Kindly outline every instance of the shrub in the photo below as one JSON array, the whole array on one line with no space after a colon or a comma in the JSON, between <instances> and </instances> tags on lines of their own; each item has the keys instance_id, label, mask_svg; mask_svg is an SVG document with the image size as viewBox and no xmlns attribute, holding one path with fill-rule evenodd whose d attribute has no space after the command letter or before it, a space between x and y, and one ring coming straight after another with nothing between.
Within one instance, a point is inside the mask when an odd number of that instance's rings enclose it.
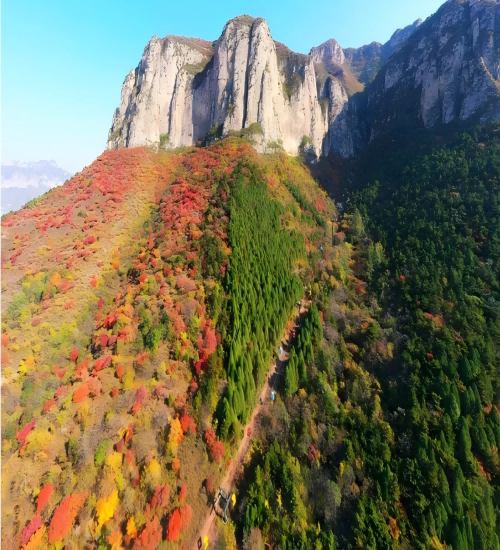
<instances>
[{"instance_id":1,"label":"shrub","mask_svg":"<svg viewBox=\"0 0 500 550\"><path fill-rule=\"evenodd\" d=\"M95 452L94 461L96 466L99 466L104 463L106 456L107 452L111 445L111 441L106 439L101 442L98 446Z\"/></svg>"},{"instance_id":2,"label":"shrub","mask_svg":"<svg viewBox=\"0 0 500 550\"><path fill-rule=\"evenodd\" d=\"M167 528L166 539L168 541L176 541L180 533L181 525L181 516L178 508L172 513L170 515L169 520Z\"/></svg>"}]
</instances>

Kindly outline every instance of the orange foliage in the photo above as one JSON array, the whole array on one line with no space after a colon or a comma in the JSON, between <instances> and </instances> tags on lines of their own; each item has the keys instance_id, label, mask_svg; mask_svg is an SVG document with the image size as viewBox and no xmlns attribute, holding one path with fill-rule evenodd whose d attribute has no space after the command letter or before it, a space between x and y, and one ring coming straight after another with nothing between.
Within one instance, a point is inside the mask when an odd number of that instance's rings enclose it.
<instances>
[{"instance_id":1,"label":"orange foliage","mask_svg":"<svg viewBox=\"0 0 500 550\"><path fill-rule=\"evenodd\" d=\"M189 524L192 518L192 508L189 504L185 504L179 508L181 521L181 529L185 529Z\"/></svg>"},{"instance_id":2,"label":"orange foliage","mask_svg":"<svg viewBox=\"0 0 500 550\"><path fill-rule=\"evenodd\" d=\"M87 491L82 493L74 494L64 498L60 505L55 510L49 528L49 532L48 539L50 544L63 540L67 535L79 511L83 506L88 496L89 492Z\"/></svg>"},{"instance_id":3,"label":"orange foliage","mask_svg":"<svg viewBox=\"0 0 500 550\"><path fill-rule=\"evenodd\" d=\"M82 402L88 395L90 391L88 384L81 384L75 391L73 394L73 402L78 403Z\"/></svg>"},{"instance_id":4,"label":"orange foliage","mask_svg":"<svg viewBox=\"0 0 500 550\"><path fill-rule=\"evenodd\" d=\"M155 550L161 541L162 539L162 529L158 518L156 515L151 521L147 523L145 527L141 533L137 538L134 543L133 549L150 550Z\"/></svg>"},{"instance_id":5,"label":"orange foliage","mask_svg":"<svg viewBox=\"0 0 500 550\"><path fill-rule=\"evenodd\" d=\"M50 498L51 495L53 491L53 484L51 483L47 483L40 491L38 495L37 502L37 513L39 514L43 509Z\"/></svg>"},{"instance_id":6,"label":"orange foliage","mask_svg":"<svg viewBox=\"0 0 500 550\"><path fill-rule=\"evenodd\" d=\"M47 400L46 403L44 405L43 410L43 414L46 414L50 409L56 403L56 399L54 398Z\"/></svg>"}]
</instances>

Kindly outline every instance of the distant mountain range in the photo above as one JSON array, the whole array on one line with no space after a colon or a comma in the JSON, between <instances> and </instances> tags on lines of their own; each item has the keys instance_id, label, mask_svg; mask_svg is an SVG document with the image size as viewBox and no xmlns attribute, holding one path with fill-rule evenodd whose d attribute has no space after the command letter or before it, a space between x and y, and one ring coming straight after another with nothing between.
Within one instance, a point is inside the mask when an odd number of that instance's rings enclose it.
<instances>
[{"instance_id":1,"label":"distant mountain range","mask_svg":"<svg viewBox=\"0 0 500 550\"><path fill-rule=\"evenodd\" d=\"M58 166L55 161L40 160L42 161L23 162L17 161L4 161L1 166L1 211L2 215L10 211L15 211L19 209L29 201L43 194L49 190L64 183L72 174Z\"/></svg>"}]
</instances>

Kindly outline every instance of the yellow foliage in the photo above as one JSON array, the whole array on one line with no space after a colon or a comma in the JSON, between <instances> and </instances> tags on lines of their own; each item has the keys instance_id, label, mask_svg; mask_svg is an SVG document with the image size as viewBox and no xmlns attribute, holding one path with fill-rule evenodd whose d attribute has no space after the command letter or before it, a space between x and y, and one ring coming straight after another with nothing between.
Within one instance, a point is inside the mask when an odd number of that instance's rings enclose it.
<instances>
[{"instance_id":1,"label":"yellow foliage","mask_svg":"<svg viewBox=\"0 0 500 550\"><path fill-rule=\"evenodd\" d=\"M444 550L444 548L442 544L439 540L437 536L433 536L431 539L430 544L430 548L433 550Z\"/></svg>"},{"instance_id":2,"label":"yellow foliage","mask_svg":"<svg viewBox=\"0 0 500 550\"><path fill-rule=\"evenodd\" d=\"M158 479L160 479L159 478L161 474L161 467L157 460L156 459L152 459L148 467L148 470L152 476Z\"/></svg>"},{"instance_id":3,"label":"yellow foliage","mask_svg":"<svg viewBox=\"0 0 500 550\"><path fill-rule=\"evenodd\" d=\"M175 418L170 420L170 429L168 437L168 446L170 451L174 454L176 453L179 444L183 438L183 433L181 425L179 419Z\"/></svg>"},{"instance_id":4,"label":"yellow foliage","mask_svg":"<svg viewBox=\"0 0 500 550\"><path fill-rule=\"evenodd\" d=\"M96 512L97 514L99 527L101 526L110 519L114 516L114 513L118 504L118 491L115 489L108 497L104 497L97 501L96 506Z\"/></svg>"},{"instance_id":5,"label":"yellow foliage","mask_svg":"<svg viewBox=\"0 0 500 550\"><path fill-rule=\"evenodd\" d=\"M137 530L135 524L134 518L132 515L127 522L126 531L130 538L136 538L137 534Z\"/></svg>"},{"instance_id":6,"label":"yellow foliage","mask_svg":"<svg viewBox=\"0 0 500 550\"><path fill-rule=\"evenodd\" d=\"M132 389L135 377L135 371L130 367L128 368L127 368L123 377L122 378L123 388L126 390L130 390Z\"/></svg>"},{"instance_id":7,"label":"yellow foliage","mask_svg":"<svg viewBox=\"0 0 500 550\"><path fill-rule=\"evenodd\" d=\"M27 374L28 370L28 369L24 361L22 359L19 364L18 371L19 375L23 376Z\"/></svg>"},{"instance_id":8,"label":"yellow foliage","mask_svg":"<svg viewBox=\"0 0 500 550\"><path fill-rule=\"evenodd\" d=\"M41 451L47 452L51 443L54 439L54 434L46 430L40 428L36 428L28 435L28 444L25 452L29 455L37 453Z\"/></svg>"},{"instance_id":9,"label":"yellow foliage","mask_svg":"<svg viewBox=\"0 0 500 550\"><path fill-rule=\"evenodd\" d=\"M122 472L121 471L123 456L122 454L116 451L115 451L108 456L106 460L107 465L108 465L115 474L117 475Z\"/></svg>"},{"instance_id":10,"label":"yellow foliage","mask_svg":"<svg viewBox=\"0 0 500 550\"><path fill-rule=\"evenodd\" d=\"M59 272L54 273L50 278L50 282L52 286L56 286L60 283L61 279Z\"/></svg>"}]
</instances>

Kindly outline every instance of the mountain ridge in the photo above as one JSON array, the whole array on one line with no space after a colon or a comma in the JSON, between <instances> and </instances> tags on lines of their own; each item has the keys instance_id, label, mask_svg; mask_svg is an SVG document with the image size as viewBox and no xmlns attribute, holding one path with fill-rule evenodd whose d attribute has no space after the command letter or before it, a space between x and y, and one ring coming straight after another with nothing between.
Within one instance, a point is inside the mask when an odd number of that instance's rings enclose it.
<instances>
[{"instance_id":1,"label":"mountain ridge","mask_svg":"<svg viewBox=\"0 0 500 550\"><path fill-rule=\"evenodd\" d=\"M450 0L423 23L419 18L412 24L395 32L386 44L373 43L357 49L342 49L333 38L312 49L309 55L299 54L274 41L265 20L245 15L229 21L218 40L211 43L202 40L168 36L163 39L153 37L146 47L140 64L128 74L123 85L121 105L115 112L107 143L108 148L160 143L168 147L191 145L203 140L210 134L212 140L239 131L251 136L260 152L280 148L293 155L306 151L311 158L336 153L351 156L382 131L386 123L401 124L411 119L411 125L428 127L456 119L465 121L482 111L480 122L494 119L500 111L498 68L499 45L494 32L496 20L500 18L495 0L482 0L474 3L462 0ZM400 109L394 99L395 90L405 103ZM445 102L441 115L435 114Z\"/></svg>"}]
</instances>

